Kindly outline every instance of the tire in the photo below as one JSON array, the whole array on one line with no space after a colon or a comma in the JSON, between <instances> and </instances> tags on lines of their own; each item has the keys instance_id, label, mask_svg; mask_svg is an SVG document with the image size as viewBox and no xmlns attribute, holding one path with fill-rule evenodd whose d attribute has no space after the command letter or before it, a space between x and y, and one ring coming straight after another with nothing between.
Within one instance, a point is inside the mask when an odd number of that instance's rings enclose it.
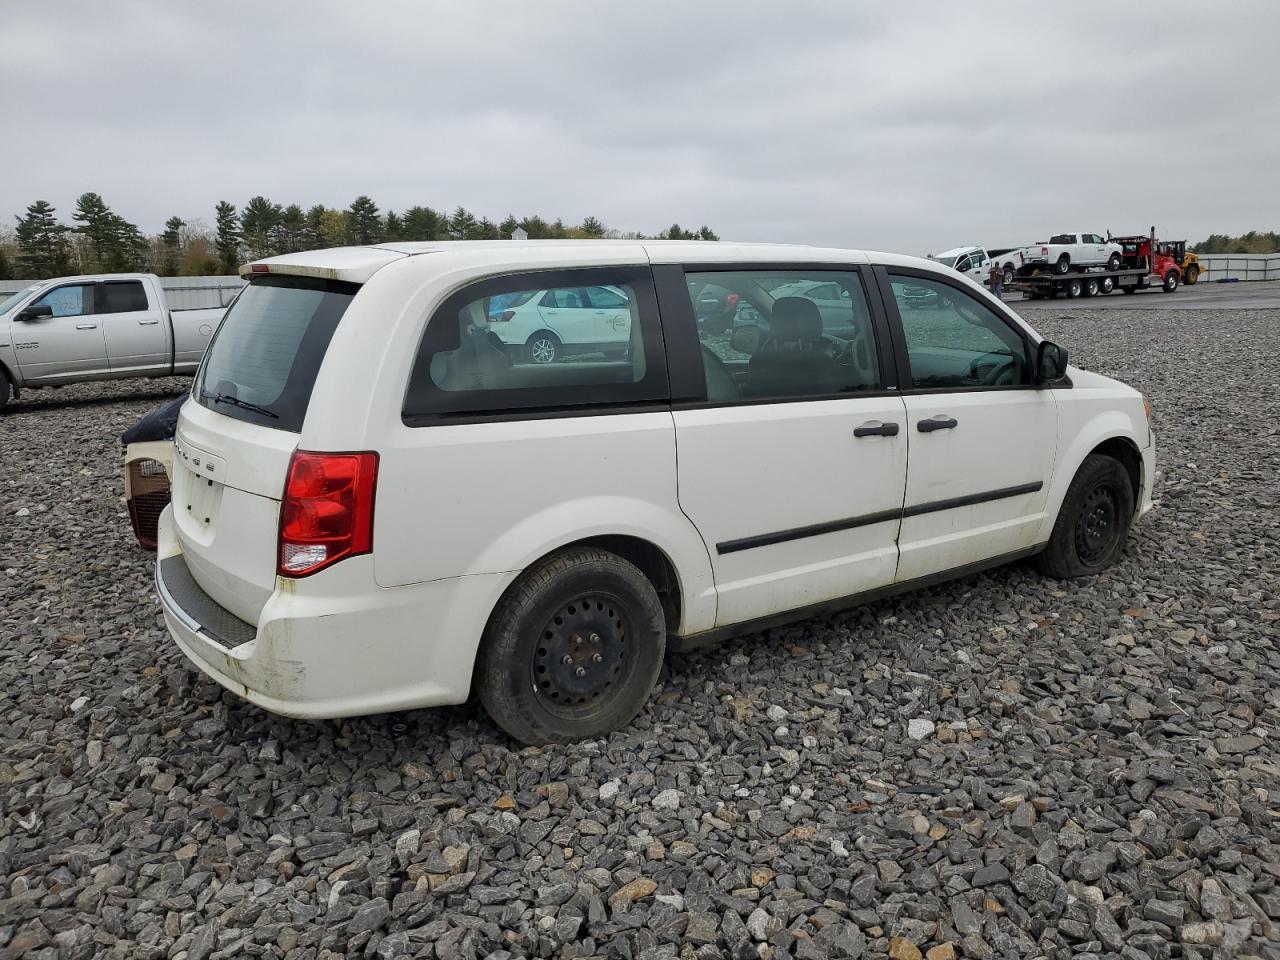
<instances>
[{"instance_id":1,"label":"tire","mask_svg":"<svg viewBox=\"0 0 1280 960\"><path fill-rule=\"evenodd\" d=\"M554 554L527 570L505 594L487 624L476 666L477 694L493 721L516 740L528 744L566 743L601 736L627 725L643 707L657 678L665 654L666 626L662 605L652 583L632 563L602 549L579 547Z\"/></svg>"},{"instance_id":2,"label":"tire","mask_svg":"<svg viewBox=\"0 0 1280 960\"><path fill-rule=\"evenodd\" d=\"M1198 279L1199 269L1195 264L1187 268L1184 273L1183 282L1186 285L1193 285L1197 283Z\"/></svg>"},{"instance_id":3,"label":"tire","mask_svg":"<svg viewBox=\"0 0 1280 960\"><path fill-rule=\"evenodd\" d=\"M1138 288L1136 284L1127 286L1121 288L1125 294L1132 294L1136 292Z\"/></svg>"},{"instance_id":4,"label":"tire","mask_svg":"<svg viewBox=\"0 0 1280 960\"><path fill-rule=\"evenodd\" d=\"M1004 278L1003 283L1006 285L1012 284L1016 278L1016 272L1011 265L1005 265L1003 269Z\"/></svg>"},{"instance_id":5,"label":"tire","mask_svg":"<svg viewBox=\"0 0 1280 960\"><path fill-rule=\"evenodd\" d=\"M526 344L526 358L530 363L541 364L550 363L559 358L561 350L561 341L551 332L543 330L537 332L529 338Z\"/></svg>"},{"instance_id":6,"label":"tire","mask_svg":"<svg viewBox=\"0 0 1280 960\"><path fill-rule=\"evenodd\" d=\"M1089 278L1084 281L1081 292L1082 296L1087 297L1094 297L1099 291L1099 284L1097 279Z\"/></svg>"},{"instance_id":7,"label":"tire","mask_svg":"<svg viewBox=\"0 0 1280 960\"><path fill-rule=\"evenodd\" d=\"M1065 284L1065 292L1067 297L1073 299L1081 296L1083 289L1082 281L1077 279L1072 279Z\"/></svg>"},{"instance_id":8,"label":"tire","mask_svg":"<svg viewBox=\"0 0 1280 960\"><path fill-rule=\"evenodd\" d=\"M11 386L7 374L3 367L0 367L0 413L4 410L8 404L12 393Z\"/></svg>"},{"instance_id":9,"label":"tire","mask_svg":"<svg viewBox=\"0 0 1280 960\"><path fill-rule=\"evenodd\" d=\"M1115 289L1115 282L1113 277L1104 277L1099 280L1099 293L1104 295L1109 294Z\"/></svg>"},{"instance_id":10,"label":"tire","mask_svg":"<svg viewBox=\"0 0 1280 960\"><path fill-rule=\"evenodd\" d=\"M1054 272L1061 275L1069 272L1070 268L1069 254L1062 254L1054 266Z\"/></svg>"},{"instance_id":11,"label":"tire","mask_svg":"<svg viewBox=\"0 0 1280 960\"><path fill-rule=\"evenodd\" d=\"M1171 270L1166 273L1162 284L1162 288L1165 293L1175 293L1179 286L1179 278L1176 271Z\"/></svg>"},{"instance_id":12,"label":"tire","mask_svg":"<svg viewBox=\"0 0 1280 960\"><path fill-rule=\"evenodd\" d=\"M1120 269L1121 261L1121 256L1117 253L1113 253L1107 261L1107 270L1115 272L1114 271Z\"/></svg>"},{"instance_id":13,"label":"tire","mask_svg":"<svg viewBox=\"0 0 1280 960\"><path fill-rule=\"evenodd\" d=\"M1047 576L1068 579L1096 574L1112 565L1121 554L1133 518L1135 503L1130 479L1124 467L1115 458L1094 454L1086 459L1071 482L1061 507L1048 546L1036 557L1036 566Z\"/></svg>"}]
</instances>

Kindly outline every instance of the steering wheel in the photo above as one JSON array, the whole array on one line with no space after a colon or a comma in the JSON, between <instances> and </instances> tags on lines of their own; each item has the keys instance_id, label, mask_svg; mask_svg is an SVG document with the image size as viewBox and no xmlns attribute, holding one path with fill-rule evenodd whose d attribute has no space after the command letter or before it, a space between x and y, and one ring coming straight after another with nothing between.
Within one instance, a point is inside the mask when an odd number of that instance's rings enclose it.
<instances>
[{"instance_id":1,"label":"steering wheel","mask_svg":"<svg viewBox=\"0 0 1280 960\"><path fill-rule=\"evenodd\" d=\"M852 364L853 358L853 343L825 333L822 336L822 351L828 355L833 361L842 366L848 366Z\"/></svg>"},{"instance_id":2,"label":"steering wheel","mask_svg":"<svg viewBox=\"0 0 1280 960\"><path fill-rule=\"evenodd\" d=\"M987 354L982 357L973 359L969 368L969 379L987 386L1005 385L1013 382L1012 375L1016 368L1016 360L1012 357L1006 357L1000 354ZM992 358L994 362L982 363L988 358Z\"/></svg>"}]
</instances>

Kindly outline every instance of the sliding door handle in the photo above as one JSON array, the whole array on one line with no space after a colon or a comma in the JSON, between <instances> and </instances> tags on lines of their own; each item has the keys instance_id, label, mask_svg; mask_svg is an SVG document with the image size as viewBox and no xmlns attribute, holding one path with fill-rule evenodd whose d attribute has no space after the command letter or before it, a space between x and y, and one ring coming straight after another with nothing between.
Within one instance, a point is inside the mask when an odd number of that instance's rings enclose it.
<instances>
[{"instance_id":1,"label":"sliding door handle","mask_svg":"<svg viewBox=\"0 0 1280 960\"><path fill-rule=\"evenodd\" d=\"M896 423L878 423L874 420L859 426L854 431L854 435L857 439L869 436L896 436L899 431L899 425Z\"/></svg>"},{"instance_id":2,"label":"sliding door handle","mask_svg":"<svg viewBox=\"0 0 1280 960\"><path fill-rule=\"evenodd\" d=\"M920 432L930 432L947 429L952 429L958 426L958 421L954 418L944 415L939 415L934 417L922 420L917 423L917 427Z\"/></svg>"}]
</instances>

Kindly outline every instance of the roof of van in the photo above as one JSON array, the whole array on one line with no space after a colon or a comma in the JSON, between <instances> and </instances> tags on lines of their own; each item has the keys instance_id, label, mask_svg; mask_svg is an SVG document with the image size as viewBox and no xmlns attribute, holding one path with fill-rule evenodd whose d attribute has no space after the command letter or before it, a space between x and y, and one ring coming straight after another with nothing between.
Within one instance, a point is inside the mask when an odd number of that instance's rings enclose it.
<instances>
[{"instance_id":1,"label":"roof of van","mask_svg":"<svg viewBox=\"0 0 1280 960\"><path fill-rule=\"evenodd\" d=\"M300 252L254 261L241 267L241 276L279 273L363 283L384 266L407 257L441 253L474 254L478 263L489 260L509 262L519 251L540 252L544 263L546 251L556 248L572 249L577 253L634 251L636 257L655 263L741 264L755 262L788 263L871 263L868 251L791 244L747 243L714 241L596 239L592 240L506 240L391 242L369 246L341 247ZM902 266L919 265L937 267L929 261L898 254L875 253L876 262Z\"/></svg>"}]
</instances>

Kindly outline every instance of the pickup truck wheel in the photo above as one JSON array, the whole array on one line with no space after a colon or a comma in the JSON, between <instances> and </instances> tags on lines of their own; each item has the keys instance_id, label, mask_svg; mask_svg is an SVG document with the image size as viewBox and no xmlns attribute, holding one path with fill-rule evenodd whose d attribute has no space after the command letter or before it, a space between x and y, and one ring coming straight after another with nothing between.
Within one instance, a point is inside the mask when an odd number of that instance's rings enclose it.
<instances>
[{"instance_id":1,"label":"pickup truck wheel","mask_svg":"<svg viewBox=\"0 0 1280 960\"><path fill-rule=\"evenodd\" d=\"M1114 252L1107 261L1107 269L1110 271L1115 271L1120 269L1121 261L1120 255Z\"/></svg>"},{"instance_id":2,"label":"pickup truck wheel","mask_svg":"<svg viewBox=\"0 0 1280 960\"><path fill-rule=\"evenodd\" d=\"M1069 272L1070 266L1069 254L1062 254L1055 264L1054 271L1058 274L1065 274Z\"/></svg>"},{"instance_id":3,"label":"pickup truck wheel","mask_svg":"<svg viewBox=\"0 0 1280 960\"><path fill-rule=\"evenodd\" d=\"M9 402L11 395L11 387L8 378L4 369L0 366L0 411L3 411Z\"/></svg>"},{"instance_id":4,"label":"pickup truck wheel","mask_svg":"<svg viewBox=\"0 0 1280 960\"><path fill-rule=\"evenodd\" d=\"M1067 282L1065 289L1066 296L1072 299L1080 297L1083 291L1083 286L1081 280L1074 279Z\"/></svg>"},{"instance_id":5,"label":"pickup truck wheel","mask_svg":"<svg viewBox=\"0 0 1280 960\"><path fill-rule=\"evenodd\" d=\"M1122 552L1135 509L1135 495L1127 471L1116 459L1097 454L1087 457L1069 486L1048 544L1036 559L1036 566L1046 575L1062 579L1068 579L1096 574L1112 565Z\"/></svg>"},{"instance_id":6,"label":"pickup truck wheel","mask_svg":"<svg viewBox=\"0 0 1280 960\"><path fill-rule=\"evenodd\" d=\"M503 595L485 631L476 668L478 696L492 719L513 738L527 744L565 743L602 736L628 724L643 707L657 678L665 654L666 626L662 605L652 583L633 564L605 550L582 547L554 554L530 569Z\"/></svg>"},{"instance_id":7,"label":"pickup truck wheel","mask_svg":"<svg viewBox=\"0 0 1280 960\"><path fill-rule=\"evenodd\" d=\"M1005 265L1003 269L1004 283L1006 285L1012 284L1016 278L1016 273L1014 269L1011 265Z\"/></svg>"},{"instance_id":8,"label":"pickup truck wheel","mask_svg":"<svg viewBox=\"0 0 1280 960\"><path fill-rule=\"evenodd\" d=\"M1171 270L1166 273L1163 281L1162 288L1165 293L1173 293L1178 289L1179 283L1179 278L1176 271Z\"/></svg>"}]
</instances>

